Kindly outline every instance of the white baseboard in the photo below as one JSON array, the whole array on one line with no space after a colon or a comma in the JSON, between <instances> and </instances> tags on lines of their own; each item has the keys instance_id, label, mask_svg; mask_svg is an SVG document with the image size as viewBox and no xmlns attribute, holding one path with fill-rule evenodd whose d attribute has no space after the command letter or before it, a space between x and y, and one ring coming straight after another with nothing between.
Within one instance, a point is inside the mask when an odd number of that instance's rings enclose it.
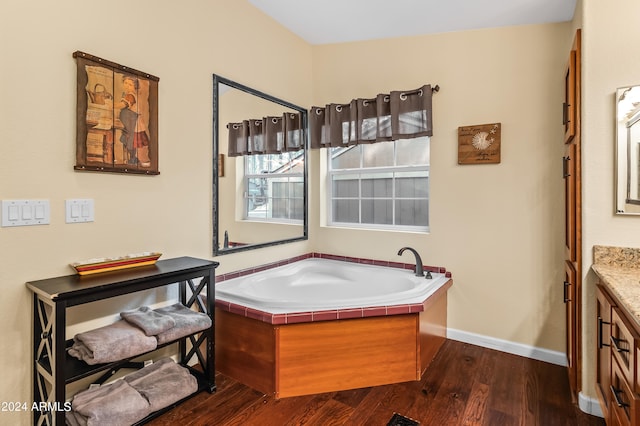
<instances>
[{"instance_id":1,"label":"white baseboard","mask_svg":"<svg viewBox=\"0 0 640 426\"><path fill-rule=\"evenodd\" d=\"M566 353L554 351L513 342L459 330L447 328L447 338L471 344L512 354L526 357L562 366L567 366Z\"/></svg>"},{"instance_id":2,"label":"white baseboard","mask_svg":"<svg viewBox=\"0 0 640 426\"><path fill-rule=\"evenodd\" d=\"M596 398L592 398L585 395L581 392L579 392L579 407L582 411L586 413L594 416L603 417L603 414L599 402Z\"/></svg>"},{"instance_id":3,"label":"white baseboard","mask_svg":"<svg viewBox=\"0 0 640 426\"><path fill-rule=\"evenodd\" d=\"M565 353L531 346L477 334L449 328L447 330L447 338L479 346L529 358L565 367L567 366L566 355ZM579 408L585 413L600 417L604 417L598 400L587 396L580 392L579 395Z\"/></svg>"}]
</instances>

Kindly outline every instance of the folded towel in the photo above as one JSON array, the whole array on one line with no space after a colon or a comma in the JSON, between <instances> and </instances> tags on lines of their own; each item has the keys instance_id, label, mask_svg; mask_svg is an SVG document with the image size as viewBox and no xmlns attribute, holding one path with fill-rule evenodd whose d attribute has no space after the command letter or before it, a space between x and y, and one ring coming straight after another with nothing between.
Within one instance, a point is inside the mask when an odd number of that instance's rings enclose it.
<instances>
[{"instance_id":1,"label":"folded towel","mask_svg":"<svg viewBox=\"0 0 640 426\"><path fill-rule=\"evenodd\" d=\"M212 323L208 315L200 312L196 312L186 307L180 303L175 304L167 307L156 309L156 312L172 317L176 323L174 327L156 336L158 344L162 344L197 332L211 327Z\"/></svg>"},{"instance_id":2,"label":"folded towel","mask_svg":"<svg viewBox=\"0 0 640 426\"><path fill-rule=\"evenodd\" d=\"M167 330L175 326L175 320L169 316L161 314L152 310L146 305L135 310L125 311L120 313L120 316L129 323L143 330L147 336L154 336Z\"/></svg>"},{"instance_id":3,"label":"folded towel","mask_svg":"<svg viewBox=\"0 0 640 426\"><path fill-rule=\"evenodd\" d=\"M113 324L96 329L81 333L75 335L73 346L67 350L69 354L91 365L109 362L114 362L153 350L157 347L157 341L155 337L151 336L146 336L143 331L123 320L120 320Z\"/></svg>"},{"instance_id":4,"label":"folded towel","mask_svg":"<svg viewBox=\"0 0 640 426\"><path fill-rule=\"evenodd\" d=\"M87 426L87 418L85 417L73 410L70 410L65 412L65 422L67 426Z\"/></svg>"},{"instance_id":5,"label":"folded towel","mask_svg":"<svg viewBox=\"0 0 640 426\"><path fill-rule=\"evenodd\" d=\"M114 383L83 391L75 395L72 401L72 409L87 419L87 426L99 425L100 426L128 426L142 419L152 412L148 401L135 390L130 384L123 380L119 380Z\"/></svg>"},{"instance_id":6,"label":"folded towel","mask_svg":"<svg viewBox=\"0 0 640 426\"><path fill-rule=\"evenodd\" d=\"M177 364L170 358L165 358L158 361L124 377L125 380L149 402L151 410L154 411L164 408L188 396L197 391L198 387L197 380L187 369Z\"/></svg>"}]
</instances>

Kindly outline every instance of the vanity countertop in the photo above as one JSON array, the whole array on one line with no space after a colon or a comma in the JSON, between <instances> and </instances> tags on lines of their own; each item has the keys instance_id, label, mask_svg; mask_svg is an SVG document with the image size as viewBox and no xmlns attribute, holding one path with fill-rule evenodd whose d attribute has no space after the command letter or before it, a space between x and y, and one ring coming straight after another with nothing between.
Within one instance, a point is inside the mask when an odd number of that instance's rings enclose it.
<instances>
[{"instance_id":1,"label":"vanity countertop","mask_svg":"<svg viewBox=\"0 0 640 426\"><path fill-rule=\"evenodd\" d=\"M611 247L607 246L594 246L594 262L592 268L606 288L612 292L640 328L640 249L634 248Z\"/></svg>"}]
</instances>

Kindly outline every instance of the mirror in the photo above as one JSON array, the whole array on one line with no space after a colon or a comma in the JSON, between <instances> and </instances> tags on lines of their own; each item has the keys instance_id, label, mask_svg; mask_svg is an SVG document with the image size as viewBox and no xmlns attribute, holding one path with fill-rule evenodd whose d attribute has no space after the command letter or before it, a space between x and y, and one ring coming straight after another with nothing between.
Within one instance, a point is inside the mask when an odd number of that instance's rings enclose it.
<instances>
[{"instance_id":1,"label":"mirror","mask_svg":"<svg viewBox=\"0 0 640 426\"><path fill-rule=\"evenodd\" d=\"M213 104L213 251L215 256L308 239L307 188L307 110L301 107L220 76L214 74ZM297 138L299 147L278 153L229 156L229 129L248 120L273 119L287 116L298 117ZM278 139L279 145L282 139L286 132L279 132Z\"/></svg>"},{"instance_id":2,"label":"mirror","mask_svg":"<svg viewBox=\"0 0 640 426\"><path fill-rule=\"evenodd\" d=\"M640 215L640 86L617 88L616 96L616 214Z\"/></svg>"}]
</instances>

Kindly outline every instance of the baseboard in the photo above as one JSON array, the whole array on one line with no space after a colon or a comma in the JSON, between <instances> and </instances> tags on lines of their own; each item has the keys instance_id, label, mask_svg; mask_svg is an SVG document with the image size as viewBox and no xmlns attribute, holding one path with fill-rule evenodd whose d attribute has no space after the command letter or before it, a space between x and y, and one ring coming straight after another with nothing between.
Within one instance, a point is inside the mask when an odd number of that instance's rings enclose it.
<instances>
[{"instance_id":1,"label":"baseboard","mask_svg":"<svg viewBox=\"0 0 640 426\"><path fill-rule=\"evenodd\" d=\"M581 392L579 392L579 408L584 412L591 415L600 417L604 417L598 399L589 397L585 395Z\"/></svg>"},{"instance_id":2,"label":"baseboard","mask_svg":"<svg viewBox=\"0 0 640 426\"><path fill-rule=\"evenodd\" d=\"M561 366L567 366L566 355L565 353L531 346L464 331L448 328L447 331L447 338L508 353L542 361Z\"/></svg>"}]
</instances>

